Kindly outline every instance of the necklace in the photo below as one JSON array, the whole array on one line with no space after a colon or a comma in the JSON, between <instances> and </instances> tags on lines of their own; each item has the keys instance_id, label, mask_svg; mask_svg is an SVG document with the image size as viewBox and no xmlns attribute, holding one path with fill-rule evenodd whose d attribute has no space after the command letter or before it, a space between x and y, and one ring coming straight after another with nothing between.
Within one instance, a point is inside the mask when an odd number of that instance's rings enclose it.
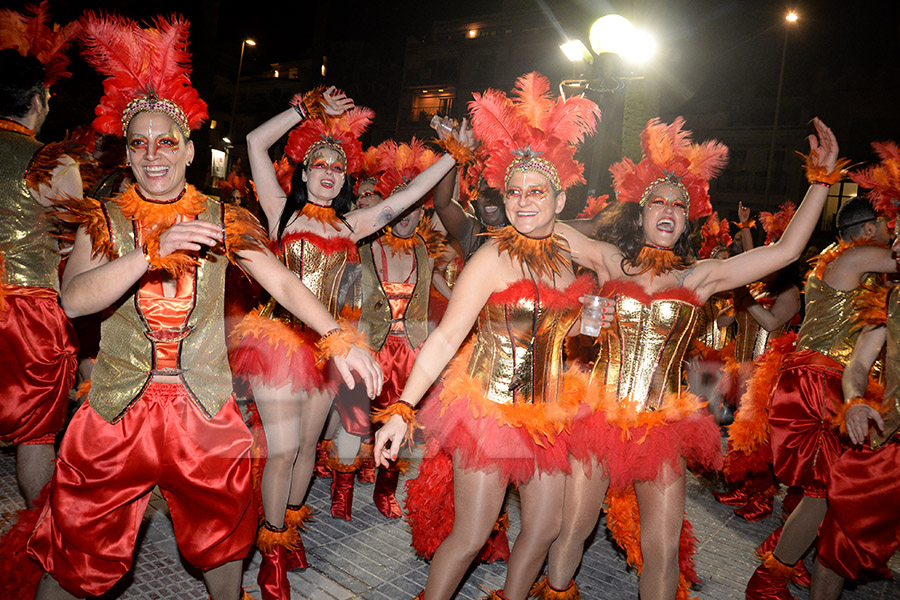
<instances>
[{"instance_id":1,"label":"necklace","mask_svg":"<svg viewBox=\"0 0 900 600\"><path fill-rule=\"evenodd\" d=\"M684 268L684 263L682 259L674 253L673 248L666 248L645 243L637 256L630 264L639 270L638 275L651 271L654 276L665 274L673 270L679 270Z\"/></svg>"},{"instance_id":2,"label":"necklace","mask_svg":"<svg viewBox=\"0 0 900 600\"><path fill-rule=\"evenodd\" d=\"M333 206L318 205L308 200L301 210L301 214L311 220L316 221L324 225L333 227L337 231L341 231L342 220L338 216Z\"/></svg>"},{"instance_id":3,"label":"necklace","mask_svg":"<svg viewBox=\"0 0 900 600\"><path fill-rule=\"evenodd\" d=\"M564 253L568 250L562 237L555 233L542 238L531 238L520 233L512 226L508 225L497 230L489 231L484 234L495 242L499 250L508 254L512 259L528 268L530 273L535 274L539 277L543 275L559 275L563 267L567 265L567 259Z\"/></svg>"}]
</instances>

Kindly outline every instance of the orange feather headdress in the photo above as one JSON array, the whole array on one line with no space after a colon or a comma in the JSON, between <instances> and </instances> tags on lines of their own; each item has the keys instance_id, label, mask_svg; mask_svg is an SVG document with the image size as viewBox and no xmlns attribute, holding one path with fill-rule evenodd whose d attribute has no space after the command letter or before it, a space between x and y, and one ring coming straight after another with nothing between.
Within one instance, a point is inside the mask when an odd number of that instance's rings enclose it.
<instances>
[{"instance_id":1,"label":"orange feather headdress","mask_svg":"<svg viewBox=\"0 0 900 600\"><path fill-rule=\"evenodd\" d=\"M475 136L482 141L489 156L486 162L483 175L491 187L503 190L511 175L517 171L537 172L545 176L557 190L563 190L578 182L583 182L583 166L574 158L576 147L588 135L592 134L600 117L600 109L592 101L579 97L554 99L550 91L549 79L533 71L517 79L511 97L500 91L490 89L481 94L474 94L474 100L469 103Z\"/></svg>"},{"instance_id":2,"label":"orange feather headdress","mask_svg":"<svg viewBox=\"0 0 900 600\"><path fill-rule=\"evenodd\" d=\"M361 184L366 181L374 181L376 185L381 173L380 158L377 147L371 146L364 152L361 166L356 176L356 180L354 188L354 195L358 195L358 191Z\"/></svg>"},{"instance_id":3,"label":"orange feather headdress","mask_svg":"<svg viewBox=\"0 0 900 600\"><path fill-rule=\"evenodd\" d=\"M234 190L236 190L240 193L241 197L246 197L248 192L248 179L245 174L240 174L233 170L231 170L225 180L222 180L219 184L219 188L223 199L228 199Z\"/></svg>"},{"instance_id":4,"label":"orange feather headdress","mask_svg":"<svg viewBox=\"0 0 900 600\"><path fill-rule=\"evenodd\" d=\"M157 112L167 115L175 121L185 138L208 117L207 106L190 82L189 23L181 16L157 17L150 27L144 28L127 18L87 12L81 19L83 54L86 61L96 70L107 77L104 83L104 94L97 108L93 124L99 133L124 134L132 118L140 112Z\"/></svg>"},{"instance_id":5,"label":"orange feather headdress","mask_svg":"<svg viewBox=\"0 0 900 600\"><path fill-rule=\"evenodd\" d=\"M731 245L732 240L729 223L727 219L718 220L717 212L713 212L706 221L701 229L701 234L703 239L703 243L698 253L699 257L703 259L710 258L716 248L726 248Z\"/></svg>"},{"instance_id":6,"label":"orange feather headdress","mask_svg":"<svg viewBox=\"0 0 900 600\"><path fill-rule=\"evenodd\" d=\"M376 186L376 190L384 199L404 187L420 173L436 162L441 157L425 146L423 142L413 137L409 144L403 143L399 144L392 140L387 140L378 146L379 163L382 173Z\"/></svg>"},{"instance_id":7,"label":"orange feather headdress","mask_svg":"<svg viewBox=\"0 0 900 600\"><path fill-rule=\"evenodd\" d=\"M872 148L882 161L878 164L850 173L850 178L860 186L869 190L867 195L876 211L889 220L889 225L893 230L900 205L900 147L897 143L890 141L884 142L872 142Z\"/></svg>"},{"instance_id":8,"label":"orange feather headdress","mask_svg":"<svg viewBox=\"0 0 900 600\"><path fill-rule=\"evenodd\" d=\"M766 234L765 244L767 245L776 242L780 239L794 215L796 211L796 206L793 202L787 201L775 213L761 212L759 216L760 223Z\"/></svg>"},{"instance_id":9,"label":"orange feather headdress","mask_svg":"<svg viewBox=\"0 0 900 600\"><path fill-rule=\"evenodd\" d=\"M609 205L609 197L607 193L599 196L589 196L586 198L585 205L582 211L578 214L576 218L581 219L590 219L597 215L601 211Z\"/></svg>"},{"instance_id":10,"label":"orange feather headdress","mask_svg":"<svg viewBox=\"0 0 900 600\"><path fill-rule=\"evenodd\" d=\"M25 6L25 12L21 13L8 9L0 10L0 49L15 49L21 56L34 56L44 65L45 71L44 84L49 87L60 79L72 75L67 70L69 60L65 52L78 33L79 23L73 22L61 27L51 23L48 0L44 0L37 6L30 4Z\"/></svg>"},{"instance_id":11,"label":"orange feather headdress","mask_svg":"<svg viewBox=\"0 0 900 600\"><path fill-rule=\"evenodd\" d=\"M610 167L617 199L621 202L639 202L643 205L656 185L665 182L681 188L689 199L688 219L693 221L712 212L708 194L709 180L718 175L727 162L728 150L724 144L714 140L707 141L700 144L693 143L690 132L683 129L684 119L678 116L672 124L666 124L655 118L649 121L641 135L641 143L643 150L643 158L637 165L628 157Z\"/></svg>"},{"instance_id":12,"label":"orange feather headdress","mask_svg":"<svg viewBox=\"0 0 900 600\"><path fill-rule=\"evenodd\" d=\"M355 175L362 166L364 157L361 144L358 138L367 130L374 116L374 111L364 107L355 107L336 117L326 115L322 118L307 118L291 131L284 153L298 164L306 164L310 156L316 151L323 148L329 148L341 154L347 162L347 173Z\"/></svg>"}]
</instances>

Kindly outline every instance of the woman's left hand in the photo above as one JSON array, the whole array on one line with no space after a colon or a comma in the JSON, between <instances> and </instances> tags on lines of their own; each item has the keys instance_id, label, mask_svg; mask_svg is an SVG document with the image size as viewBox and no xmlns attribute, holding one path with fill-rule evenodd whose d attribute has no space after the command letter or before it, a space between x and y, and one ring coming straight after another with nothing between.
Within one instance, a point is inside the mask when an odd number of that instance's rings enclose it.
<instances>
[{"instance_id":1,"label":"woman's left hand","mask_svg":"<svg viewBox=\"0 0 900 600\"><path fill-rule=\"evenodd\" d=\"M834 167L838 157L839 149L836 137L830 128L825 125L818 117L813 119L813 123L816 129L816 135L811 135L807 138L809 142L811 152L814 152L817 158L817 163L831 171Z\"/></svg>"},{"instance_id":2,"label":"woman's left hand","mask_svg":"<svg viewBox=\"0 0 900 600\"><path fill-rule=\"evenodd\" d=\"M355 106L354 101L346 95L343 91L339 90L334 86L330 86L323 94L324 104L324 112L329 115L338 116Z\"/></svg>"}]
</instances>

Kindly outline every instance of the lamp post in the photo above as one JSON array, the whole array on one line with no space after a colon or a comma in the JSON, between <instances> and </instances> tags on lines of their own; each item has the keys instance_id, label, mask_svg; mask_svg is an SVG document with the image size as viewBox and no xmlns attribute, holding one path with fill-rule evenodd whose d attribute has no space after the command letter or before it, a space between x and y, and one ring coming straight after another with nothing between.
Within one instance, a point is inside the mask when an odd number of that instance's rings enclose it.
<instances>
[{"instance_id":1,"label":"lamp post","mask_svg":"<svg viewBox=\"0 0 900 600\"><path fill-rule=\"evenodd\" d=\"M785 28L778 84L776 94L776 100L774 118L769 148L765 187L763 208L768 210L769 202L771 181L774 162L774 155L777 131L779 120L783 86L783 82L786 60L786 56L788 41L790 30L790 24L796 23L799 17L795 12L791 11L784 17L788 24Z\"/></svg>"},{"instance_id":2,"label":"lamp post","mask_svg":"<svg viewBox=\"0 0 900 600\"><path fill-rule=\"evenodd\" d=\"M228 138L229 143L231 143L236 106L238 97L239 85L245 48L248 45L255 46L256 42L252 39L243 39L242 42L237 77L235 82L233 102L231 112L229 123Z\"/></svg>"}]
</instances>

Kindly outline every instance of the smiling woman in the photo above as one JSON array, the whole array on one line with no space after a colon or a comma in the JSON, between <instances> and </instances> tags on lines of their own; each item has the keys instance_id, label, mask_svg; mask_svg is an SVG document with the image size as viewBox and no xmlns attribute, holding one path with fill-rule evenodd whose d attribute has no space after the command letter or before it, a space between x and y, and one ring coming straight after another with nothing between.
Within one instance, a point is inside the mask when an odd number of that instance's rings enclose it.
<instances>
[{"instance_id":1,"label":"smiling woman","mask_svg":"<svg viewBox=\"0 0 900 600\"><path fill-rule=\"evenodd\" d=\"M185 139L174 120L165 114L152 112L140 112L132 119L129 125L126 139L128 159L136 181L146 198L157 200L167 200L177 195L184 188L186 167L191 164L194 154L193 141Z\"/></svg>"}]
</instances>

